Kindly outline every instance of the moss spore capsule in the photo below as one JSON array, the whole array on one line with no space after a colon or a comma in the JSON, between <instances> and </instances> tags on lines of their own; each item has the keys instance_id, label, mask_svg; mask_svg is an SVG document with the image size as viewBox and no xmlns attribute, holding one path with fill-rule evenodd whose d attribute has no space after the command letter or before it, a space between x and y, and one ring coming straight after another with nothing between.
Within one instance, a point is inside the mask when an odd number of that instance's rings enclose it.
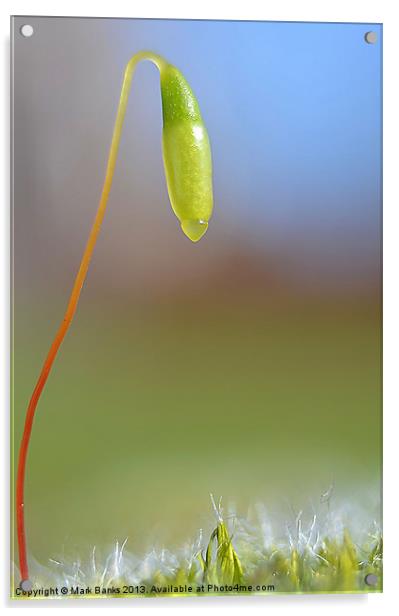
<instances>
[{"instance_id":1,"label":"moss spore capsule","mask_svg":"<svg viewBox=\"0 0 399 616\"><path fill-rule=\"evenodd\" d=\"M212 174L212 164L210 144L208 134L202 118L198 103L189 85L184 77L176 67L168 64L161 69L161 88L163 115L163 156L167 186L172 208L180 222L183 232L194 242L198 241L206 232L213 207Z\"/></svg>"}]
</instances>

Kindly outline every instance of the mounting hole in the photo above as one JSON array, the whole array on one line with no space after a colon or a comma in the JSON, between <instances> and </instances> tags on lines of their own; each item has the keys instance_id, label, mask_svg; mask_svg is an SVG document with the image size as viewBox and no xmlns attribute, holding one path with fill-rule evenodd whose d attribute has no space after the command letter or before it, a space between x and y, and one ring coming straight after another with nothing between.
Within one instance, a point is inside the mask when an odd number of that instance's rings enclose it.
<instances>
[{"instance_id":1,"label":"mounting hole","mask_svg":"<svg viewBox=\"0 0 399 616\"><path fill-rule=\"evenodd\" d=\"M378 576L372 573L370 573L365 576L365 583L369 586L374 586L377 584L378 580Z\"/></svg>"},{"instance_id":2,"label":"mounting hole","mask_svg":"<svg viewBox=\"0 0 399 616\"><path fill-rule=\"evenodd\" d=\"M364 36L366 43L371 44L375 44L377 41L377 33L373 31L368 31Z\"/></svg>"},{"instance_id":3,"label":"mounting hole","mask_svg":"<svg viewBox=\"0 0 399 616\"><path fill-rule=\"evenodd\" d=\"M33 27L29 24L25 24L21 26L20 31L21 35L26 38L28 38L32 36L34 32L34 31Z\"/></svg>"},{"instance_id":4,"label":"mounting hole","mask_svg":"<svg viewBox=\"0 0 399 616\"><path fill-rule=\"evenodd\" d=\"M22 580L20 586L20 587L23 591L28 592L31 590L32 590L32 584L30 580Z\"/></svg>"}]
</instances>

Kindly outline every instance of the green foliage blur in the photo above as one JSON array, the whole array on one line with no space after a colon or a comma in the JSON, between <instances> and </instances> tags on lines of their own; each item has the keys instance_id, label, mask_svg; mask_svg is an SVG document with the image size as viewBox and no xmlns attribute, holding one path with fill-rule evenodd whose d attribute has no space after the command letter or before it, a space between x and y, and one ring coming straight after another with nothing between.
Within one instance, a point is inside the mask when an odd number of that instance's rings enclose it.
<instances>
[{"instance_id":1,"label":"green foliage blur","mask_svg":"<svg viewBox=\"0 0 399 616\"><path fill-rule=\"evenodd\" d=\"M193 293L149 303L132 302L122 307L113 301L93 302L83 294L81 304L38 407L28 461L26 489L26 511L30 550L39 560L67 551L129 538L129 549L141 551L153 543L177 545L210 521L199 512L208 511L209 493L214 492L243 509L259 499L269 505L287 500L300 505L309 498L316 498L334 480L337 492L352 502L361 502L370 486L378 483L380 467L380 336L378 303L345 299L332 303L328 298L301 302L298 298L236 297L224 292L209 300ZM63 308L61 302L50 301L33 311L19 310L15 315L14 368L15 460L27 403Z\"/></svg>"}]
</instances>

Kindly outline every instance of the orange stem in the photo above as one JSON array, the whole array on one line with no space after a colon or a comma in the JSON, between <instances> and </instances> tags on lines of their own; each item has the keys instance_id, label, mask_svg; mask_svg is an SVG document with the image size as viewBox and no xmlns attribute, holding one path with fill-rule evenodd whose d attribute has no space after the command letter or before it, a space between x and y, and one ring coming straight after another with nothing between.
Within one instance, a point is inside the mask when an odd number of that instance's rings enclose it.
<instances>
[{"instance_id":1,"label":"orange stem","mask_svg":"<svg viewBox=\"0 0 399 616\"><path fill-rule=\"evenodd\" d=\"M112 182L123 124L134 70L138 62L143 59L151 60L161 71L165 63L162 58L150 52L143 51L133 56L126 66L113 134L109 154L104 183L99 205L73 286L68 305L62 322L56 334L42 368L27 409L23 434L20 446L16 486L16 509L18 545L21 581L29 581L29 573L26 548L26 539L24 515L24 492L26 461L34 417L38 402L51 370L59 349L73 319L95 246L105 213Z\"/></svg>"}]
</instances>

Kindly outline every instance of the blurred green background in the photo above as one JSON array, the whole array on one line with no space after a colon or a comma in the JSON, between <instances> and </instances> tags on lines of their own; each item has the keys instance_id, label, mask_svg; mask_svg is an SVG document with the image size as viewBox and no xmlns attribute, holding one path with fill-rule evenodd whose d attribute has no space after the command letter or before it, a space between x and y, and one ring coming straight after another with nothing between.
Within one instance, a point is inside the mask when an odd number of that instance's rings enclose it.
<instances>
[{"instance_id":1,"label":"blurred green background","mask_svg":"<svg viewBox=\"0 0 399 616\"><path fill-rule=\"evenodd\" d=\"M26 485L26 518L29 552L43 562L66 551L73 554L129 537L129 549L139 552L154 544L175 546L215 523L208 494L236 503L239 513L259 500L272 509L288 502L303 508L334 483L336 498L354 504L379 503L381 460L380 143L380 44L366 45L363 24L294 24L30 18L36 34L26 41L17 33L25 18L14 19L14 278L13 282L14 456L16 460L27 404L55 332L61 321L99 198L124 65L132 53L150 47L179 66L197 94L210 135L214 160L215 210L207 235L195 246L182 235L168 203L161 157L161 116L158 76L153 66L139 66L134 82L109 207L76 315L39 403L29 454Z\"/></svg>"},{"instance_id":2,"label":"blurred green background","mask_svg":"<svg viewBox=\"0 0 399 616\"><path fill-rule=\"evenodd\" d=\"M32 553L41 558L59 554L63 546L80 551L91 544L107 544L128 535L130 549L143 550L152 543L177 544L211 521L209 491L237 504L240 512L259 500L270 506L287 499L301 506L320 495L333 480L340 495L350 488L350 499L359 504L364 499L364 486L375 486L380 470L379 357L378 311L363 298L358 303L298 302L296 298L256 297L247 291L239 300L234 292L208 292L188 293L178 300L165 299L146 305L90 302L90 291L84 292L75 324L63 347L39 406L30 452L26 494L28 531ZM24 409L62 307L50 303L26 317L16 316L15 366L16 437L21 434Z\"/></svg>"}]
</instances>

